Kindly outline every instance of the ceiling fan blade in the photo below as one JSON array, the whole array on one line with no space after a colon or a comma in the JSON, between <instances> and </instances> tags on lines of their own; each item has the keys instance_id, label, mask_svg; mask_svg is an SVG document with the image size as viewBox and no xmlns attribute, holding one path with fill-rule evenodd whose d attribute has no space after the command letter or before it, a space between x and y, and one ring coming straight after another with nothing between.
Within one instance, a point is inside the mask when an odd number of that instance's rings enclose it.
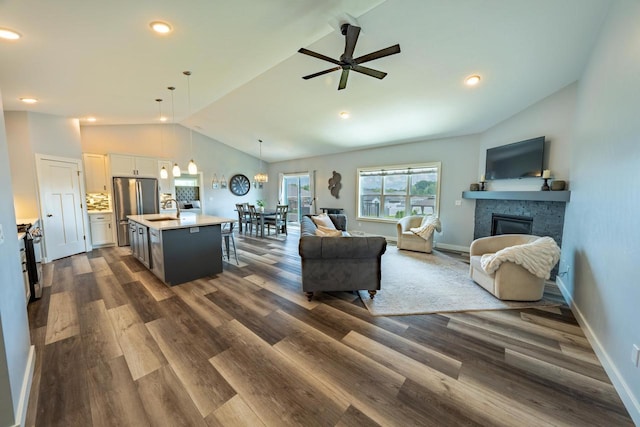
<instances>
[{"instance_id":1,"label":"ceiling fan blade","mask_svg":"<svg viewBox=\"0 0 640 427\"><path fill-rule=\"evenodd\" d=\"M343 69L340 80L338 88L338 90L341 90L346 88L347 80L349 72L349 69Z\"/></svg>"},{"instance_id":2,"label":"ceiling fan blade","mask_svg":"<svg viewBox=\"0 0 640 427\"><path fill-rule=\"evenodd\" d=\"M300 48L297 52L304 54L320 59L333 63L337 65L341 65L340 61L334 59L316 52L314 52L304 48Z\"/></svg>"},{"instance_id":3,"label":"ceiling fan blade","mask_svg":"<svg viewBox=\"0 0 640 427\"><path fill-rule=\"evenodd\" d=\"M396 45L388 47L384 49L379 50L357 58L353 61L357 64L361 64L373 60L387 56L395 54L400 53L400 47L398 43Z\"/></svg>"},{"instance_id":4,"label":"ceiling fan blade","mask_svg":"<svg viewBox=\"0 0 640 427\"><path fill-rule=\"evenodd\" d=\"M360 30L360 27L349 25L348 24L346 33L345 44L344 58L349 59L353 57L353 54Z\"/></svg>"},{"instance_id":5,"label":"ceiling fan blade","mask_svg":"<svg viewBox=\"0 0 640 427\"><path fill-rule=\"evenodd\" d=\"M341 69L341 67L340 66L325 70L312 74L305 76L301 77L306 80L309 79L325 74Z\"/></svg>"},{"instance_id":6,"label":"ceiling fan blade","mask_svg":"<svg viewBox=\"0 0 640 427\"><path fill-rule=\"evenodd\" d=\"M370 68L357 65L350 68L354 71L374 77L379 79L383 79L387 74L387 73L376 70Z\"/></svg>"}]
</instances>

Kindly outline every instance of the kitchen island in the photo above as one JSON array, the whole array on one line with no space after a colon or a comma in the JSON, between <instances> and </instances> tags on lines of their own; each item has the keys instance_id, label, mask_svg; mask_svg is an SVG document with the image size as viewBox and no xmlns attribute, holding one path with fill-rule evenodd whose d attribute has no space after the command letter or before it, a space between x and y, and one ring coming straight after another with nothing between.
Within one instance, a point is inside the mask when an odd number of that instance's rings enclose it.
<instances>
[{"instance_id":1,"label":"kitchen island","mask_svg":"<svg viewBox=\"0 0 640 427\"><path fill-rule=\"evenodd\" d=\"M222 249L221 224L237 221L235 219L197 214L184 213L178 218L164 214L128 215L130 240L133 255L139 260L166 284L171 286L204 277L218 274L222 272Z\"/></svg>"}]
</instances>

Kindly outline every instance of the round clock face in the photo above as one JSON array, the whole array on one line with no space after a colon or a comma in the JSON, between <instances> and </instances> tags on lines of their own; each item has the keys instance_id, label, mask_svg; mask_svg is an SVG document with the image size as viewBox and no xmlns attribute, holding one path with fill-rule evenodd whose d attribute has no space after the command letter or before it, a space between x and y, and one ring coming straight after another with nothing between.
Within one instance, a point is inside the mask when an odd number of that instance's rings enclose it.
<instances>
[{"instance_id":1,"label":"round clock face","mask_svg":"<svg viewBox=\"0 0 640 427\"><path fill-rule=\"evenodd\" d=\"M249 192L250 186L250 182L246 175L238 174L231 177L229 185L230 190L234 195L241 196L245 195Z\"/></svg>"}]
</instances>

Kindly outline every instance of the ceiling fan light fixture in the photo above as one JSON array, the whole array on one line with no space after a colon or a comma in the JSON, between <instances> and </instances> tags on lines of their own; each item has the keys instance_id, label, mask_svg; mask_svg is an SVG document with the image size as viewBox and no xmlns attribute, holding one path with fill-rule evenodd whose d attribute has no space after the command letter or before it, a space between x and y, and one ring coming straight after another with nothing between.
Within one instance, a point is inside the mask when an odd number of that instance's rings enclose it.
<instances>
[{"instance_id":1,"label":"ceiling fan light fixture","mask_svg":"<svg viewBox=\"0 0 640 427\"><path fill-rule=\"evenodd\" d=\"M481 78L479 75L471 75L465 79L465 84L468 86L474 86L478 84L480 82Z\"/></svg>"},{"instance_id":2,"label":"ceiling fan light fixture","mask_svg":"<svg viewBox=\"0 0 640 427\"><path fill-rule=\"evenodd\" d=\"M21 36L19 33L9 29L5 28L0 28L0 38L8 40L16 40L21 38Z\"/></svg>"},{"instance_id":3,"label":"ceiling fan light fixture","mask_svg":"<svg viewBox=\"0 0 640 427\"><path fill-rule=\"evenodd\" d=\"M161 21L154 21L149 24L149 25L154 32L161 34L167 34L171 32L173 27L169 24L165 22Z\"/></svg>"}]
</instances>

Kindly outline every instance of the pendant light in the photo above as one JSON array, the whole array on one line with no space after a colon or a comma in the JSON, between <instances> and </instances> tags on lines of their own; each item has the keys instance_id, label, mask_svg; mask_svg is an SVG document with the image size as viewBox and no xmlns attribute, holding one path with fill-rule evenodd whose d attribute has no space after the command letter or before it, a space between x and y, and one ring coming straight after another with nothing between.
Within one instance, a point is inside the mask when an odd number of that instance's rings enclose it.
<instances>
[{"instance_id":1,"label":"pendant light","mask_svg":"<svg viewBox=\"0 0 640 427\"><path fill-rule=\"evenodd\" d=\"M168 177L168 172L165 167L164 165L163 165L160 171L160 178L163 179L167 179ZM161 124L160 135L161 149L163 156L165 155L164 151L163 132L163 128ZM154 101L158 102L159 112L159 117L161 121L162 119L162 109L161 104L163 100L161 99L157 99Z\"/></svg>"},{"instance_id":2,"label":"pendant light","mask_svg":"<svg viewBox=\"0 0 640 427\"><path fill-rule=\"evenodd\" d=\"M259 143L260 151L259 150L260 156L260 172L257 173L254 177L254 181L259 184L260 188L261 188L263 184L268 182L268 176L266 173L262 172L262 153L261 149L262 145L262 140L258 139Z\"/></svg>"},{"instance_id":3,"label":"pendant light","mask_svg":"<svg viewBox=\"0 0 640 427\"><path fill-rule=\"evenodd\" d=\"M174 101L174 93L175 87L170 86L170 87L166 88L171 91L171 95L172 115L172 126L174 141L176 140L175 131L175 122ZM174 165L172 169L172 173L173 177L179 177L181 176L181 172L180 168L177 163L174 163Z\"/></svg>"},{"instance_id":4,"label":"pendant light","mask_svg":"<svg viewBox=\"0 0 640 427\"><path fill-rule=\"evenodd\" d=\"M189 128L190 138L190 145L191 159L188 165L188 170L189 174L193 175L197 174L198 170L196 165L193 159L193 149L192 134L192 130L193 129ZM190 81L191 71L184 71L183 74L187 76L188 90L188 110L189 118L191 115L191 98Z\"/></svg>"}]
</instances>

